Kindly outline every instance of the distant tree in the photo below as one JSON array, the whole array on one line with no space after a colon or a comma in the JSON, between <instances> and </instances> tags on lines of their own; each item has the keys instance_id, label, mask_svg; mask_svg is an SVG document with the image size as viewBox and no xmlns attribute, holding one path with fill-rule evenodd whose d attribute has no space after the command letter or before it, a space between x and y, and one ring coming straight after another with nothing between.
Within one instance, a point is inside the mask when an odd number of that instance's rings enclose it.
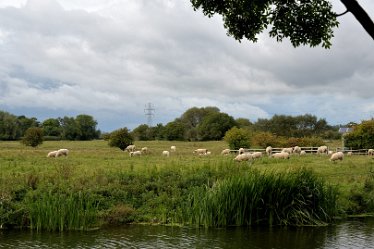
<instances>
[{"instance_id":1,"label":"distant tree","mask_svg":"<svg viewBox=\"0 0 374 249\"><path fill-rule=\"evenodd\" d=\"M69 117L65 116L62 118L58 118L61 125L62 132L61 133L61 138L64 140L75 140L78 138L79 134L79 128L78 128L74 118L73 117Z\"/></svg>"},{"instance_id":2,"label":"distant tree","mask_svg":"<svg viewBox=\"0 0 374 249\"><path fill-rule=\"evenodd\" d=\"M24 145L28 146L35 147L43 143L43 129L38 127L31 127L26 130L23 138L21 141Z\"/></svg>"},{"instance_id":3,"label":"distant tree","mask_svg":"<svg viewBox=\"0 0 374 249\"><path fill-rule=\"evenodd\" d=\"M164 128L163 124L160 123L155 126L151 128L152 134L153 135L151 135L153 139L160 140L164 139L164 135L165 131L164 133L165 126Z\"/></svg>"},{"instance_id":4,"label":"distant tree","mask_svg":"<svg viewBox=\"0 0 374 249\"><path fill-rule=\"evenodd\" d=\"M185 136L186 128L184 124L178 119L175 120L175 121L167 123L164 128L164 138L171 141L174 140L180 140L180 141L184 140Z\"/></svg>"},{"instance_id":5,"label":"distant tree","mask_svg":"<svg viewBox=\"0 0 374 249\"><path fill-rule=\"evenodd\" d=\"M145 141L149 140L153 140L152 131L152 130L149 126L145 124L142 124L140 125L134 129L133 129L131 133L135 140Z\"/></svg>"},{"instance_id":6,"label":"distant tree","mask_svg":"<svg viewBox=\"0 0 374 249\"><path fill-rule=\"evenodd\" d=\"M110 133L108 144L111 147L117 147L122 150L126 150L125 149L127 146L132 144L134 139L127 128L121 128Z\"/></svg>"},{"instance_id":7,"label":"distant tree","mask_svg":"<svg viewBox=\"0 0 374 249\"><path fill-rule=\"evenodd\" d=\"M345 142L345 146L354 149L365 149L374 148L374 119L363 121L362 120L361 124L356 125L358 126L353 127L353 131L345 135L344 136Z\"/></svg>"},{"instance_id":8,"label":"distant tree","mask_svg":"<svg viewBox=\"0 0 374 249\"><path fill-rule=\"evenodd\" d=\"M224 141L228 143L230 149L249 148L250 148L251 144L251 138L252 134L251 133L248 129L233 127L227 131L226 132L224 136Z\"/></svg>"},{"instance_id":9,"label":"distant tree","mask_svg":"<svg viewBox=\"0 0 374 249\"><path fill-rule=\"evenodd\" d=\"M226 132L227 131L236 125L236 123L233 117L225 113L212 113L204 117L204 118L201 123L198 127L198 135L200 140L221 140L224 136Z\"/></svg>"},{"instance_id":10,"label":"distant tree","mask_svg":"<svg viewBox=\"0 0 374 249\"><path fill-rule=\"evenodd\" d=\"M76 139L81 140L90 140L98 138L100 134L99 133L96 129L97 123L97 122L92 116L84 114L81 114L76 116L75 121L77 130L78 130Z\"/></svg>"},{"instance_id":11,"label":"distant tree","mask_svg":"<svg viewBox=\"0 0 374 249\"><path fill-rule=\"evenodd\" d=\"M266 148L268 146L276 147L280 147L280 143L281 139L279 139L279 137L269 132L257 132L253 135L252 140L252 144L258 146L262 148Z\"/></svg>"},{"instance_id":12,"label":"distant tree","mask_svg":"<svg viewBox=\"0 0 374 249\"><path fill-rule=\"evenodd\" d=\"M20 132L18 132L17 118L16 116L9 113L8 112L0 111L0 140L16 140L20 138Z\"/></svg>"},{"instance_id":13,"label":"distant tree","mask_svg":"<svg viewBox=\"0 0 374 249\"><path fill-rule=\"evenodd\" d=\"M252 128L253 124L249 119L243 118L237 118L235 121L238 126L238 128Z\"/></svg>"},{"instance_id":14,"label":"distant tree","mask_svg":"<svg viewBox=\"0 0 374 249\"><path fill-rule=\"evenodd\" d=\"M28 118L23 115L17 117L17 124L18 130L17 128L20 137L24 136L25 133L28 128L34 127L38 127L39 125L39 123L35 117L29 118Z\"/></svg>"},{"instance_id":15,"label":"distant tree","mask_svg":"<svg viewBox=\"0 0 374 249\"><path fill-rule=\"evenodd\" d=\"M227 34L240 41L245 38L253 42L257 42L257 35L269 29L269 36L281 41L285 38L289 38L293 46L308 45L312 47L320 45L325 48L330 48L334 28L338 27L337 13L333 12L331 1L323 0L273 0L251 1L222 1L190 0L195 10L201 8L204 14L210 17L217 13L223 17L224 26L227 30ZM352 13L374 40L374 24L363 8L359 4L357 0L340 0L346 7L348 11Z\"/></svg>"},{"instance_id":16,"label":"distant tree","mask_svg":"<svg viewBox=\"0 0 374 249\"><path fill-rule=\"evenodd\" d=\"M61 135L62 128L61 127L59 120L54 118L51 118L44 120L41 125L42 128L45 136L49 136L60 137Z\"/></svg>"}]
</instances>

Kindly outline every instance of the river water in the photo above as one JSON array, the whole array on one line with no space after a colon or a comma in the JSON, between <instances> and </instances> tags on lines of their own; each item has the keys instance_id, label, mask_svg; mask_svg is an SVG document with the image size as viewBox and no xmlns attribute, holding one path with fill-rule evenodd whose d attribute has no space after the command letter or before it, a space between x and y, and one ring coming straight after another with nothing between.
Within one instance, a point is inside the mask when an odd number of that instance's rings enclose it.
<instances>
[{"instance_id":1,"label":"river water","mask_svg":"<svg viewBox=\"0 0 374 249\"><path fill-rule=\"evenodd\" d=\"M219 229L190 228L132 225L86 232L72 232L57 233L27 231L0 231L0 248L96 248L203 248L233 248L290 249L317 249L335 248L340 249L363 248L367 249L374 248L374 219L365 218L346 221L327 227L305 227L301 228L279 227L242 228L238 227Z\"/></svg>"}]
</instances>

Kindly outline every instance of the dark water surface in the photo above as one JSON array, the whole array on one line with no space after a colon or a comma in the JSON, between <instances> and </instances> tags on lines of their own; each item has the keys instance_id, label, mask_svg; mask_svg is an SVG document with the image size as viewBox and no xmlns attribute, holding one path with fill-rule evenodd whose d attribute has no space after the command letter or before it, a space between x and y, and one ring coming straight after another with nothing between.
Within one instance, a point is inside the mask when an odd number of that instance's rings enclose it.
<instances>
[{"instance_id":1,"label":"dark water surface","mask_svg":"<svg viewBox=\"0 0 374 249\"><path fill-rule=\"evenodd\" d=\"M313 249L317 248L321 249L330 248L374 248L374 218L365 218L345 221L332 226L325 227L283 228L278 227L274 228L265 227L257 228L195 229L173 227L133 225L87 232L72 232L56 233L24 231L0 231L0 248L243 248L286 249Z\"/></svg>"}]
</instances>

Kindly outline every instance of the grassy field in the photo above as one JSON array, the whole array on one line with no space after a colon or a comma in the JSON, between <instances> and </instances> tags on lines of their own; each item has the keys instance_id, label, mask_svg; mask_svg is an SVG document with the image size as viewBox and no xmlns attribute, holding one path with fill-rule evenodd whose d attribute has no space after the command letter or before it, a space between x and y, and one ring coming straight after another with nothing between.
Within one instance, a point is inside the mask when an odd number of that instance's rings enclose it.
<instances>
[{"instance_id":1,"label":"grassy field","mask_svg":"<svg viewBox=\"0 0 374 249\"><path fill-rule=\"evenodd\" d=\"M191 201L200 192L200 201L209 199L201 196L221 182L228 188L232 188L230 181L236 177L246 179L254 174L267 175L288 174L302 169L311 170L318 179L337 190L336 207L340 216L374 212L374 160L367 156L358 156L346 157L343 161L335 163L330 162L327 156L307 155L303 157L293 156L288 160L279 160L265 157L251 162L235 163L233 159L235 155L220 156L220 151L228 146L223 141L199 142L141 141L135 143L138 148L145 146L149 148L150 154L139 157L129 157L128 153L108 146L106 141L47 141L37 148L26 147L17 142L0 142L0 227L30 227L34 229L60 230L79 229L86 229L103 225L117 225L133 222L139 222L169 224L185 224L195 220L187 210L192 206ZM47 152L65 147L71 151L68 157L46 158ZM208 156L197 156L192 153L196 148L207 148L213 153ZM172 144L178 148L169 158L161 156L162 150L169 150ZM335 141L330 146L339 146L339 141ZM274 224L282 223L287 224L284 219ZM202 207L194 207L201 212Z\"/></svg>"}]
</instances>

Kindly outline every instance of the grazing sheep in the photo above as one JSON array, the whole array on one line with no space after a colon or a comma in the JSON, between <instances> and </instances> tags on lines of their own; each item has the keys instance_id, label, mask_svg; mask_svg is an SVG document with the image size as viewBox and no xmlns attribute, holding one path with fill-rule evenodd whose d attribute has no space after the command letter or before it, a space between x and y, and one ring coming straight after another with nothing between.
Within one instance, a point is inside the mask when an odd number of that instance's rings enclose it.
<instances>
[{"instance_id":1,"label":"grazing sheep","mask_svg":"<svg viewBox=\"0 0 374 249\"><path fill-rule=\"evenodd\" d=\"M162 153L162 157L163 156L169 157L170 156L170 152L168 151L163 151Z\"/></svg>"},{"instance_id":2,"label":"grazing sheep","mask_svg":"<svg viewBox=\"0 0 374 249\"><path fill-rule=\"evenodd\" d=\"M229 155L230 153L230 149L224 149L223 151L222 149L221 155Z\"/></svg>"},{"instance_id":3,"label":"grazing sheep","mask_svg":"<svg viewBox=\"0 0 374 249\"><path fill-rule=\"evenodd\" d=\"M306 155L306 151L302 150L300 153L300 155Z\"/></svg>"},{"instance_id":4,"label":"grazing sheep","mask_svg":"<svg viewBox=\"0 0 374 249\"><path fill-rule=\"evenodd\" d=\"M369 157L370 156L374 155L374 149L369 149L368 152Z\"/></svg>"},{"instance_id":5,"label":"grazing sheep","mask_svg":"<svg viewBox=\"0 0 374 249\"><path fill-rule=\"evenodd\" d=\"M350 150L348 153L347 151L347 156L352 156L352 152Z\"/></svg>"},{"instance_id":6,"label":"grazing sheep","mask_svg":"<svg viewBox=\"0 0 374 249\"><path fill-rule=\"evenodd\" d=\"M63 155L66 156L68 156L69 150L67 149L59 149L57 152L56 157L59 157Z\"/></svg>"},{"instance_id":7,"label":"grazing sheep","mask_svg":"<svg viewBox=\"0 0 374 249\"><path fill-rule=\"evenodd\" d=\"M283 159L289 159L289 153L285 152L281 152L277 153L271 155L272 158Z\"/></svg>"},{"instance_id":8,"label":"grazing sheep","mask_svg":"<svg viewBox=\"0 0 374 249\"><path fill-rule=\"evenodd\" d=\"M136 146L134 145L128 145L125 149L125 151L130 152L134 152L136 148Z\"/></svg>"},{"instance_id":9,"label":"grazing sheep","mask_svg":"<svg viewBox=\"0 0 374 249\"><path fill-rule=\"evenodd\" d=\"M236 156L233 160L238 162L251 160L252 158L252 154L250 153L242 153L244 154L240 154Z\"/></svg>"},{"instance_id":10,"label":"grazing sheep","mask_svg":"<svg viewBox=\"0 0 374 249\"><path fill-rule=\"evenodd\" d=\"M295 154L299 154L299 156L301 152L301 148L299 146L295 146L293 149L293 153Z\"/></svg>"},{"instance_id":11,"label":"grazing sheep","mask_svg":"<svg viewBox=\"0 0 374 249\"><path fill-rule=\"evenodd\" d=\"M244 148L240 148L238 151L238 153L239 155L244 153L245 151L245 149Z\"/></svg>"},{"instance_id":12,"label":"grazing sheep","mask_svg":"<svg viewBox=\"0 0 374 249\"><path fill-rule=\"evenodd\" d=\"M253 154L252 152L252 157L253 159L257 158L261 158L262 156L262 152L254 152Z\"/></svg>"},{"instance_id":13,"label":"grazing sheep","mask_svg":"<svg viewBox=\"0 0 374 249\"><path fill-rule=\"evenodd\" d=\"M208 149L196 149L196 151L195 149L193 153L198 155L202 155L207 153L208 151Z\"/></svg>"},{"instance_id":14,"label":"grazing sheep","mask_svg":"<svg viewBox=\"0 0 374 249\"><path fill-rule=\"evenodd\" d=\"M139 151L132 151L129 153L130 157L136 156L140 156L142 153L142 152L138 150Z\"/></svg>"},{"instance_id":15,"label":"grazing sheep","mask_svg":"<svg viewBox=\"0 0 374 249\"><path fill-rule=\"evenodd\" d=\"M289 148L283 148L281 152L285 152L289 154L292 154L293 152L293 148L291 147Z\"/></svg>"},{"instance_id":16,"label":"grazing sheep","mask_svg":"<svg viewBox=\"0 0 374 249\"><path fill-rule=\"evenodd\" d=\"M273 147L269 146L267 147L266 148L266 153L269 157L272 153L272 148Z\"/></svg>"},{"instance_id":17,"label":"grazing sheep","mask_svg":"<svg viewBox=\"0 0 374 249\"><path fill-rule=\"evenodd\" d=\"M142 154L148 154L149 150L148 151L148 147L143 147L141 150Z\"/></svg>"},{"instance_id":18,"label":"grazing sheep","mask_svg":"<svg viewBox=\"0 0 374 249\"><path fill-rule=\"evenodd\" d=\"M342 160L341 161L343 160L344 156L343 152L335 152L337 153L332 154L330 159L329 160L334 162L338 160Z\"/></svg>"},{"instance_id":19,"label":"grazing sheep","mask_svg":"<svg viewBox=\"0 0 374 249\"><path fill-rule=\"evenodd\" d=\"M328 155L332 155L334 152L330 150L328 151Z\"/></svg>"},{"instance_id":20,"label":"grazing sheep","mask_svg":"<svg viewBox=\"0 0 374 249\"><path fill-rule=\"evenodd\" d=\"M48 153L47 156L48 157L56 157L56 154L59 152L57 151L52 151Z\"/></svg>"},{"instance_id":21,"label":"grazing sheep","mask_svg":"<svg viewBox=\"0 0 374 249\"><path fill-rule=\"evenodd\" d=\"M176 146L171 146L170 149L171 152L175 152L176 150Z\"/></svg>"},{"instance_id":22,"label":"grazing sheep","mask_svg":"<svg viewBox=\"0 0 374 249\"><path fill-rule=\"evenodd\" d=\"M328 147L326 146L320 146L319 148L318 146L317 153L318 154L328 154Z\"/></svg>"}]
</instances>

